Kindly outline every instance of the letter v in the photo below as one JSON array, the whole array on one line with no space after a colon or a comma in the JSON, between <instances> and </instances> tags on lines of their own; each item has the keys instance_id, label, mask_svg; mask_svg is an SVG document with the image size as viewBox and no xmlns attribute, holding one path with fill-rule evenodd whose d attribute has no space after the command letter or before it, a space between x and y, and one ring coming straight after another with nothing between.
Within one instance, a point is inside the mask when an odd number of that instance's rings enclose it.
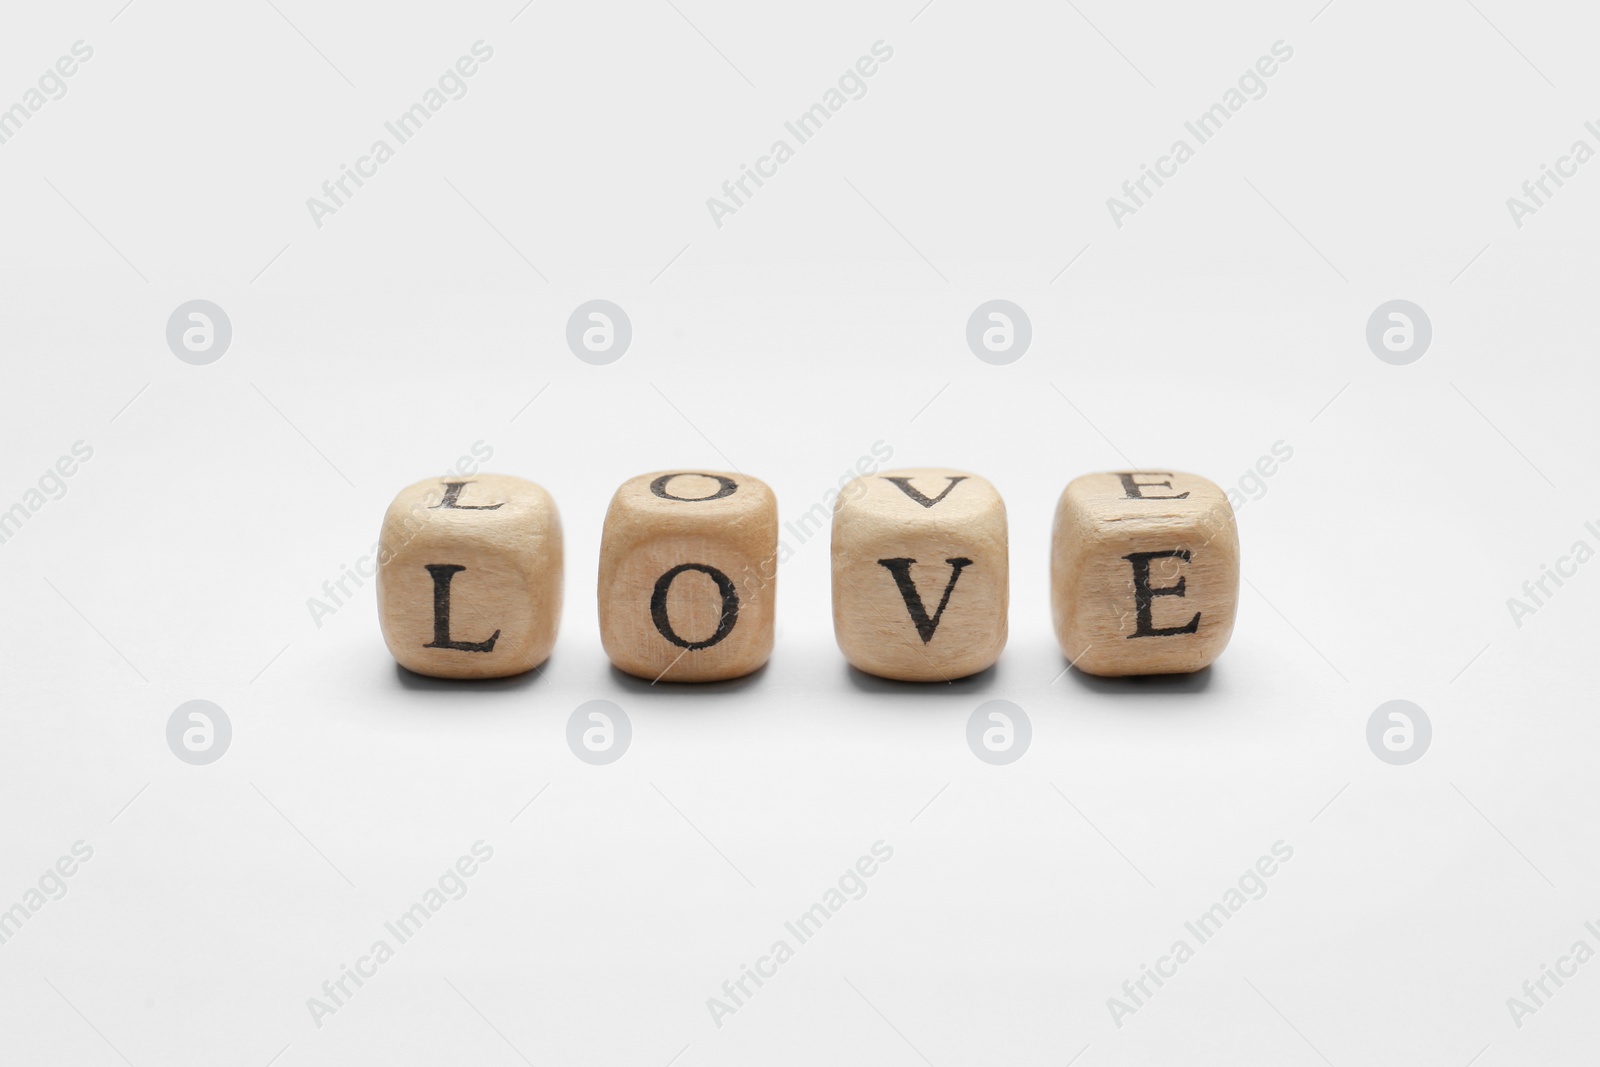
<instances>
[{"instance_id":1,"label":"letter v","mask_svg":"<svg viewBox=\"0 0 1600 1067\"><path fill-rule=\"evenodd\" d=\"M900 476L880 476L897 486L910 498L925 508L931 508L945 498L960 481L965 480L966 476L948 476L949 485L936 497L930 498L911 485L909 478Z\"/></svg>"},{"instance_id":2,"label":"letter v","mask_svg":"<svg viewBox=\"0 0 1600 1067\"><path fill-rule=\"evenodd\" d=\"M931 619L927 614L923 601L910 574L910 566L915 563L915 559L903 558L882 559L877 562L890 571L916 629L924 644L929 643L934 636L962 569L974 563L970 559L959 557L945 560L953 569L938 606Z\"/></svg>"}]
</instances>

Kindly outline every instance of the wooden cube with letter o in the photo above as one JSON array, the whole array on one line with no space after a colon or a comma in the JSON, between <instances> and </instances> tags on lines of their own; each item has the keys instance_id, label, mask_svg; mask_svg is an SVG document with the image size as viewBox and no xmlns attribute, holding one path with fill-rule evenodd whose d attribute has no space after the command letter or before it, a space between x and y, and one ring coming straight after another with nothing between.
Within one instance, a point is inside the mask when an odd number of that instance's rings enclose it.
<instances>
[{"instance_id":1,"label":"wooden cube with letter o","mask_svg":"<svg viewBox=\"0 0 1600 1067\"><path fill-rule=\"evenodd\" d=\"M600 554L598 601L602 643L614 666L650 681L703 682L735 678L755 671L767 661L774 645L778 522L775 494L763 481L742 473L682 470L644 474L629 480L617 489L605 517Z\"/></svg>"}]
</instances>

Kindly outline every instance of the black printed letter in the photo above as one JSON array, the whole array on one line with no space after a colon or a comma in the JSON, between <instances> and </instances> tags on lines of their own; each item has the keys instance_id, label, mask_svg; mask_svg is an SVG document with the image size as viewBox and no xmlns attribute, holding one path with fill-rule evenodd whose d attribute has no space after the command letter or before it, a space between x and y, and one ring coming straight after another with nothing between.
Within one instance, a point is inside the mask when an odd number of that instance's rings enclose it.
<instances>
[{"instance_id":1,"label":"black printed letter","mask_svg":"<svg viewBox=\"0 0 1600 1067\"><path fill-rule=\"evenodd\" d=\"M674 645L691 651L711 647L726 638L736 624L739 608L739 600L733 583L724 572L705 564L685 563L674 567L662 575L655 584L650 603L651 616L655 626L662 636ZM671 586L676 577L686 571L697 571L708 575L717 585L722 601L722 611L717 628L709 639L702 641L686 641L673 630L668 614L666 601Z\"/></svg>"},{"instance_id":2,"label":"black printed letter","mask_svg":"<svg viewBox=\"0 0 1600 1067\"><path fill-rule=\"evenodd\" d=\"M1184 549L1134 553L1123 557L1133 566L1137 623L1135 634L1127 635L1129 639L1141 637L1178 635L1196 633L1202 613L1197 612L1186 625L1179 627L1155 628L1152 622L1152 600L1158 596L1185 596L1186 578L1180 577L1175 585L1152 590L1150 584L1150 560L1164 558L1177 558L1186 563L1190 561L1191 551Z\"/></svg>"},{"instance_id":3,"label":"black printed letter","mask_svg":"<svg viewBox=\"0 0 1600 1067\"><path fill-rule=\"evenodd\" d=\"M946 487L937 497L929 498L910 484L910 478L898 476L880 476L894 484L911 499L920 504L925 508L931 508L936 504L943 500L960 481L965 480L966 476L947 476L949 483Z\"/></svg>"},{"instance_id":4,"label":"black printed letter","mask_svg":"<svg viewBox=\"0 0 1600 1067\"><path fill-rule=\"evenodd\" d=\"M1125 493L1125 499L1183 499L1189 496L1188 491L1173 495L1148 496L1142 493L1142 488L1153 487L1172 487L1170 481L1140 483L1133 480L1138 476L1144 474L1165 474L1170 480L1172 476L1170 472L1150 472L1120 472L1116 475L1121 480Z\"/></svg>"},{"instance_id":5,"label":"black printed letter","mask_svg":"<svg viewBox=\"0 0 1600 1067\"><path fill-rule=\"evenodd\" d=\"M877 562L890 571L916 629L925 645L931 641L937 629L943 612L951 596L962 569L972 564L970 559L958 557L945 560L953 569L936 611L930 619L910 573L910 566L915 563L915 559L905 558L882 559Z\"/></svg>"},{"instance_id":6,"label":"black printed letter","mask_svg":"<svg viewBox=\"0 0 1600 1067\"><path fill-rule=\"evenodd\" d=\"M733 480L721 475L696 472L676 472L663 475L652 481L650 489L653 494L663 499L686 502L701 502L724 498L733 494L737 489L737 485ZM713 479L719 483L719 489L711 495L697 498L688 498L672 495L666 490L672 479L688 475Z\"/></svg>"},{"instance_id":7,"label":"black printed letter","mask_svg":"<svg viewBox=\"0 0 1600 1067\"><path fill-rule=\"evenodd\" d=\"M462 481L463 482L445 482L446 491L439 504L434 505L432 509L479 510L495 510L502 506L502 502L489 505L459 505L457 501L463 487L471 483Z\"/></svg>"},{"instance_id":8,"label":"black printed letter","mask_svg":"<svg viewBox=\"0 0 1600 1067\"><path fill-rule=\"evenodd\" d=\"M488 652L492 650L500 634L499 628L486 640L481 642L453 641L450 636L450 618L451 584L454 574L466 569L463 565L449 564L427 564L426 568L433 580L434 602L434 640L423 647L440 648L471 652Z\"/></svg>"}]
</instances>

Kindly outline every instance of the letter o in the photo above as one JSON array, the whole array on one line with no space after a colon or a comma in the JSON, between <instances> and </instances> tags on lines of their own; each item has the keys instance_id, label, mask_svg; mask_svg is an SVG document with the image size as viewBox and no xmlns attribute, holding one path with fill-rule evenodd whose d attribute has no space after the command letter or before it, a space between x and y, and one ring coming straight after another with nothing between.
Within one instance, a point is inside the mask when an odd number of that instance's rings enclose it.
<instances>
[{"instance_id":1,"label":"letter o","mask_svg":"<svg viewBox=\"0 0 1600 1067\"><path fill-rule=\"evenodd\" d=\"M739 486L733 480L722 475L687 471L664 474L651 482L650 489L653 494L662 499L684 502L701 502L719 499L733 495ZM692 475L714 479L719 483L719 488L713 495L697 498L688 498L672 495L666 490L673 478Z\"/></svg>"},{"instance_id":2,"label":"letter o","mask_svg":"<svg viewBox=\"0 0 1600 1067\"><path fill-rule=\"evenodd\" d=\"M724 572L705 564L685 563L671 568L656 581L650 601L651 616L657 630L672 644L690 651L703 649L716 645L730 634L738 620L739 600L734 584ZM668 614L666 602L669 590L676 577L687 571L697 571L708 575L717 585L722 601L722 611L717 628L708 640L692 642L684 639L673 630Z\"/></svg>"}]
</instances>

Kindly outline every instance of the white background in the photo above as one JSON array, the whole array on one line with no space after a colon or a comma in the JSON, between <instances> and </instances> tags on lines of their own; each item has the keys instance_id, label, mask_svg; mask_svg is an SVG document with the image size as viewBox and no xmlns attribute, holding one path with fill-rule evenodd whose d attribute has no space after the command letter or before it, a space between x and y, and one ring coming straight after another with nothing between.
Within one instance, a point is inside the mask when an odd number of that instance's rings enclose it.
<instances>
[{"instance_id":1,"label":"white background","mask_svg":"<svg viewBox=\"0 0 1600 1067\"><path fill-rule=\"evenodd\" d=\"M1505 604L1600 519L1593 455L1596 163L1516 227L1505 202L1600 117L1592 16L1575 5L1461 2L1201 5L821 3L776 8L711 0L345 5L100 0L11 9L0 37L0 106L10 106L78 39L95 55L0 151L4 223L2 510L80 439L94 455L0 550L0 908L12 906L79 839L95 854L0 952L0 1062L81 1064L960 1063L1561 1064L1593 1061L1600 963L1588 964L1518 1029L1505 1002L1600 920L1592 709L1593 565L1517 628ZM768 669L739 685L647 688L612 673L599 646L593 591L603 508L617 483L647 469L733 466L768 480L795 519L879 440L901 465L953 465L986 475L1006 497L1012 529L1012 641L993 672L949 687L883 685L849 673L831 638L825 536L801 545L779 577L780 640ZM505 684L405 684L380 642L370 585L319 628L306 602L369 550L393 492L450 466L482 440L497 470L538 480L561 506L569 550L562 638L542 673ZM1246 584L1231 648L1196 679L1107 683L1066 672L1048 620L1049 515L1071 476L1130 465L1195 470L1230 488L1281 440L1294 454L1239 513ZM743 1008L717 1028L705 1005L879 839L895 858ZM314 226L306 203L481 38L495 56L339 213ZM705 203L881 39L895 56L743 209L716 227ZM1114 226L1105 203L1281 39L1294 57L1142 210ZM495 857L321 1028L305 1004L480 838ZM1106 1005L1280 839L1295 853L1254 900L1119 1029ZM594 297L626 308L635 339L618 363L591 367L566 349L566 317ZM1009 367L980 363L963 338L973 308L998 297L1027 309L1033 346ZM567 716L596 697L626 709L633 748L606 768L580 763L564 742ZM1026 709L1034 742L1017 764L986 766L965 745L967 716L995 697ZM1433 747L1410 767L1381 763L1364 739L1372 709L1401 697L1432 717ZM225 708L235 736L219 763L189 767L166 747L168 715L196 697ZM1427 310L1433 346L1409 367L1380 363L1364 341L1367 316L1395 297ZM180 363L163 336L172 309L200 297L227 310L234 341L211 366Z\"/></svg>"}]
</instances>

